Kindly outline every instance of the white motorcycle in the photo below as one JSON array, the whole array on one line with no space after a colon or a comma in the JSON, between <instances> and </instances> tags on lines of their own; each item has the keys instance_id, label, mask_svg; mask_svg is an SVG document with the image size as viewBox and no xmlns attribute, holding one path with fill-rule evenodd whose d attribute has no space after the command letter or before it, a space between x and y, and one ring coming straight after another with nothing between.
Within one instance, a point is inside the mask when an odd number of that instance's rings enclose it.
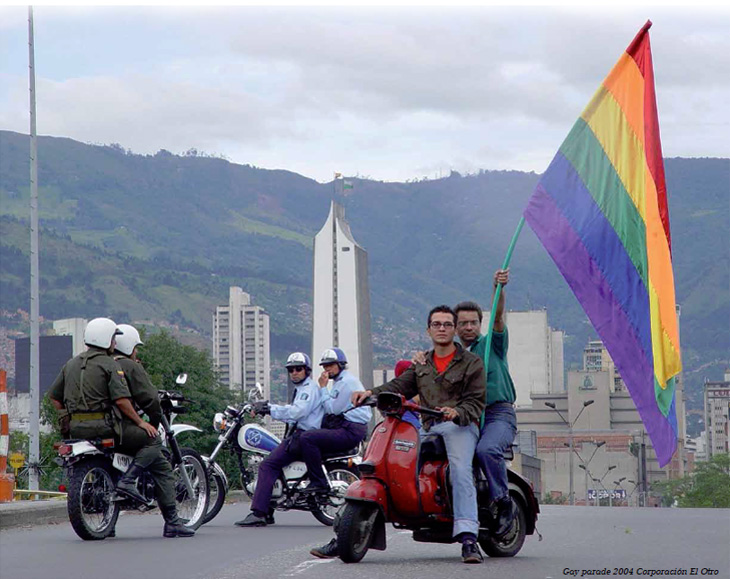
<instances>
[{"instance_id":1,"label":"white motorcycle","mask_svg":"<svg viewBox=\"0 0 730 579\"><path fill-rule=\"evenodd\" d=\"M318 521L327 526L332 526L337 512L344 503L344 498L350 485L359 480L360 446L335 455L323 454L323 468L330 486L330 493L324 494L302 493L310 481L304 461L295 461L284 468L282 474L274 484L270 507L270 511L302 510L311 512ZM258 384L249 394L249 401L238 407L228 406L224 412L215 414L213 426L220 433L219 442L209 458L205 457L211 476L211 487L216 486L215 479L220 477L214 470L218 466L215 460L221 450L227 447L229 451L236 455L240 469L241 485L251 499L254 495L258 477L258 466L282 441L260 424L245 424L245 416L250 413L255 399L261 397L261 389ZM203 522L212 521L224 504L226 489L217 491Z\"/></svg>"},{"instance_id":2,"label":"white motorcycle","mask_svg":"<svg viewBox=\"0 0 730 579\"><path fill-rule=\"evenodd\" d=\"M114 451L115 440L111 438L91 440L65 440L57 444L58 457L54 460L63 467L69 483L67 505L70 522L77 535L84 540L103 540L113 534L120 510L134 510L147 511L156 507L154 481L151 474L144 472L137 482L137 490L147 499L144 503L131 498L117 499L115 489L117 481L132 463L134 457ZM190 425L172 423L175 415L185 413L187 409L179 404L185 401L181 395L172 392L158 391L162 408L162 421L159 430L165 448L164 452L171 463L176 481L175 490L178 515L189 528L196 529L201 525L208 506L209 494L207 473L203 459L197 451L179 446L175 437L181 432L200 429ZM184 384L188 376L181 374L176 380L178 384Z\"/></svg>"}]
</instances>

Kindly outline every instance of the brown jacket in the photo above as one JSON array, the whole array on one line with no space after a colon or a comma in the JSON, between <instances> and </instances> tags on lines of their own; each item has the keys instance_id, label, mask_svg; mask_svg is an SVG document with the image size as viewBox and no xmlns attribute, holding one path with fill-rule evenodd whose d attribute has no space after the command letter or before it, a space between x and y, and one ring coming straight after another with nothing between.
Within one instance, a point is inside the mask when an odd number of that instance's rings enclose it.
<instances>
[{"instance_id":1,"label":"brown jacket","mask_svg":"<svg viewBox=\"0 0 730 579\"><path fill-rule=\"evenodd\" d=\"M486 377L482 358L466 350L460 344L454 343L457 349L451 362L442 374L438 374L433 361L433 350L428 351L426 365L413 365L400 376L372 390L375 395L381 392L393 392L401 394L408 399L420 394L420 404L426 408L453 407L458 411L458 417L453 421L463 427L473 422L478 425L485 406L485 387ZM436 419L425 415L421 417L424 429L428 431Z\"/></svg>"}]
</instances>

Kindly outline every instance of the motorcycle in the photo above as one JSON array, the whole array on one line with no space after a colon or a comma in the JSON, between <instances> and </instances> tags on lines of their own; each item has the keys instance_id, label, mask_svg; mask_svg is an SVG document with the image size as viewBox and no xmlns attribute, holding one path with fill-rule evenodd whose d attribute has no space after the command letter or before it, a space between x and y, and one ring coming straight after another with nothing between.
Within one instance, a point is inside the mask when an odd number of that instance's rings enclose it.
<instances>
[{"instance_id":1,"label":"motorcycle","mask_svg":"<svg viewBox=\"0 0 730 579\"><path fill-rule=\"evenodd\" d=\"M257 483L258 465L281 443L280 439L260 424L245 424L245 416L252 411L254 401L261 396L261 389L259 385L249 392L248 401L238 407L228 406L223 413L216 413L213 423L214 429L219 432L219 441L209 458L205 456L215 499L204 519L205 524L217 515L224 504L227 482L221 468L214 460L225 447L237 457L240 473L241 486L249 497L253 498ZM282 474L274 485L270 510L296 510L309 511L322 524L332 527L337 512L344 503L344 497L350 484L359 480L357 465L361 450L357 447L346 452L333 455L323 454L323 468L327 476L330 487L329 494L302 493L310 481L304 461L296 461L284 468Z\"/></svg>"},{"instance_id":2,"label":"motorcycle","mask_svg":"<svg viewBox=\"0 0 730 579\"><path fill-rule=\"evenodd\" d=\"M452 530L453 524L451 488L449 481L448 461L443 440L439 435L428 435L421 437L413 425L402 419L404 413L409 410L441 418L442 412L418 406L395 393L382 393L367 399L364 404L377 407L385 418L375 429L360 467L361 479L350 487L345 498L346 504L335 526L341 561L352 563L360 561L369 549L386 550L385 523L390 522L395 528L413 531L413 539L418 542L453 543ZM515 516L513 525L506 535L498 538L493 535L497 519L494 507L490 506L487 480L477 466L475 473L478 503L479 528L478 541L482 549L491 557L512 557L520 551L527 535L535 533L539 508L530 483L516 472L508 469L509 494L513 501Z\"/></svg>"},{"instance_id":3,"label":"motorcycle","mask_svg":"<svg viewBox=\"0 0 730 579\"><path fill-rule=\"evenodd\" d=\"M120 510L131 510L148 511L156 507L154 479L146 471L137 479L137 490L146 499L144 503L128 497L116 496L115 489L117 482L133 461L133 456L116 452L114 438L87 440L65 440L56 444L58 455L54 460L63 467L68 481L67 507L70 521L76 534L84 540L102 540L113 535ZM201 430L193 426L172 424L175 415L186 413L186 408L180 404L187 401L181 395L161 389L158 393L162 409L162 419L159 431L163 441L163 451L173 467L178 515L189 528L196 529L202 524L209 497L206 467L200 454L193 449L180 447L176 439L177 434L189 430ZM184 384L187 376L182 374L175 380L179 384Z\"/></svg>"}]
</instances>

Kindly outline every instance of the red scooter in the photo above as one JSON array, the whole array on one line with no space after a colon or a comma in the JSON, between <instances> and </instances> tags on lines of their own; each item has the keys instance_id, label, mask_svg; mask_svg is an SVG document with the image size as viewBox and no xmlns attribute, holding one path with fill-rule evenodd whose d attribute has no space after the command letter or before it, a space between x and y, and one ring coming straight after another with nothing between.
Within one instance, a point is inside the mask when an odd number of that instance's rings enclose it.
<instances>
[{"instance_id":1,"label":"red scooter","mask_svg":"<svg viewBox=\"0 0 730 579\"><path fill-rule=\"evenodd\" d=\"M385 417L375 428L360 467L361 479L350 486L345 498L346 504L335 523L340 559L347 564L360 561L369 549L386 550L385 523L392 523L395 528L411 530L415 541L434 543L454 543L451 486L449 482L448 462L443 439L437 435L420 436L415 427L401 417L409 410L441 418L441 412L419 406L394 393L381 393L366 400L365 405L376 406ZM486 479L475 463L475 480L477 489L479 521L480 525L478 541L483 550L491 557L510 557L519 553L527 534L534 534L539 508L530 483L514 471L508 470L509 491L514 503L515 520L510 531L498 540L491 534L496 525L496 512L490 505Z\"/></svg>"}]
</instances>

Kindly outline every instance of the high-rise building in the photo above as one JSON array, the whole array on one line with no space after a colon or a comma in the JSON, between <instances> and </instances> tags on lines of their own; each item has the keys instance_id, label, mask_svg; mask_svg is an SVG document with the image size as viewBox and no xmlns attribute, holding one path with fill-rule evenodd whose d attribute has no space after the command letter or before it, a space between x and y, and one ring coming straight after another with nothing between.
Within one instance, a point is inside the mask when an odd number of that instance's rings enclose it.
<instances>
[{"instance_id":1,"label":"high-rise building","mask_svg":"<svg viewBox=\"0 0 730 579\"><path fill-rule=\"evenodd\" d=\"M84 334L88 320L84 318L67 318L53 321L53 330L57 336L72 336L72 348L74 357L85 351L86 347L84 341Z\"/></svg>"},{"instance_id":2,"label":"high-rise building","mask_svg":"<svg viewBox=\"0 0 730 579\"><path fill-rule=\"evenodd\" d=\"M704 416L706 440L706 455L708 460L715 455L730 453L730 370L725 370L724 380L716 382L705 381L704 388Z\"/></svg>"},{"instance_id":3,"label":"high-rise building","mask_svg":"<svg viewBox=\"0 0 730 579\"><path fill-rule=\"evenodd\" d=\"M565 391L564 379L563 332L550 327L548 323L547 310L534 310L530 311L509 311L504 314L509 333L509 346L507 356L507 362L515 386L517 406L530 406L532 402L530 396L534 393L552 393ZM481 332L486 335L489 325L490 311L484 311Z\"/></svg>"},{"instance_id":4,"label":"high-rise building","mask_svg":"<svg viewBox=\"0 0 730 579\"><path fill-rule=\"evenodd\" d=\"M313 363L316 364L323 351L333 346L343 349L348 358L349 371L358 377L366 389L371 388L373 379L369 289L368 280L367 253L354 239L344 216L344 208L333 200L326 223L315 237L314 252Z\"/></svg>"},{"instance_id":5,"label":"high-rise building","mask_svg":"<svg viewBox=\"0 0 730 579\"><path fill-rule=\"evenodd\" d=\"M260 307L251 304L251 297L239 287L230 287L228 305L218 306L213 316L213 354L216 365L220 373L221 381L226 384L233 390L244 390L255 386L257 382L261 384L266 399L270 399L270 342L269 315Z\"/></svg>"}]
</instances>

